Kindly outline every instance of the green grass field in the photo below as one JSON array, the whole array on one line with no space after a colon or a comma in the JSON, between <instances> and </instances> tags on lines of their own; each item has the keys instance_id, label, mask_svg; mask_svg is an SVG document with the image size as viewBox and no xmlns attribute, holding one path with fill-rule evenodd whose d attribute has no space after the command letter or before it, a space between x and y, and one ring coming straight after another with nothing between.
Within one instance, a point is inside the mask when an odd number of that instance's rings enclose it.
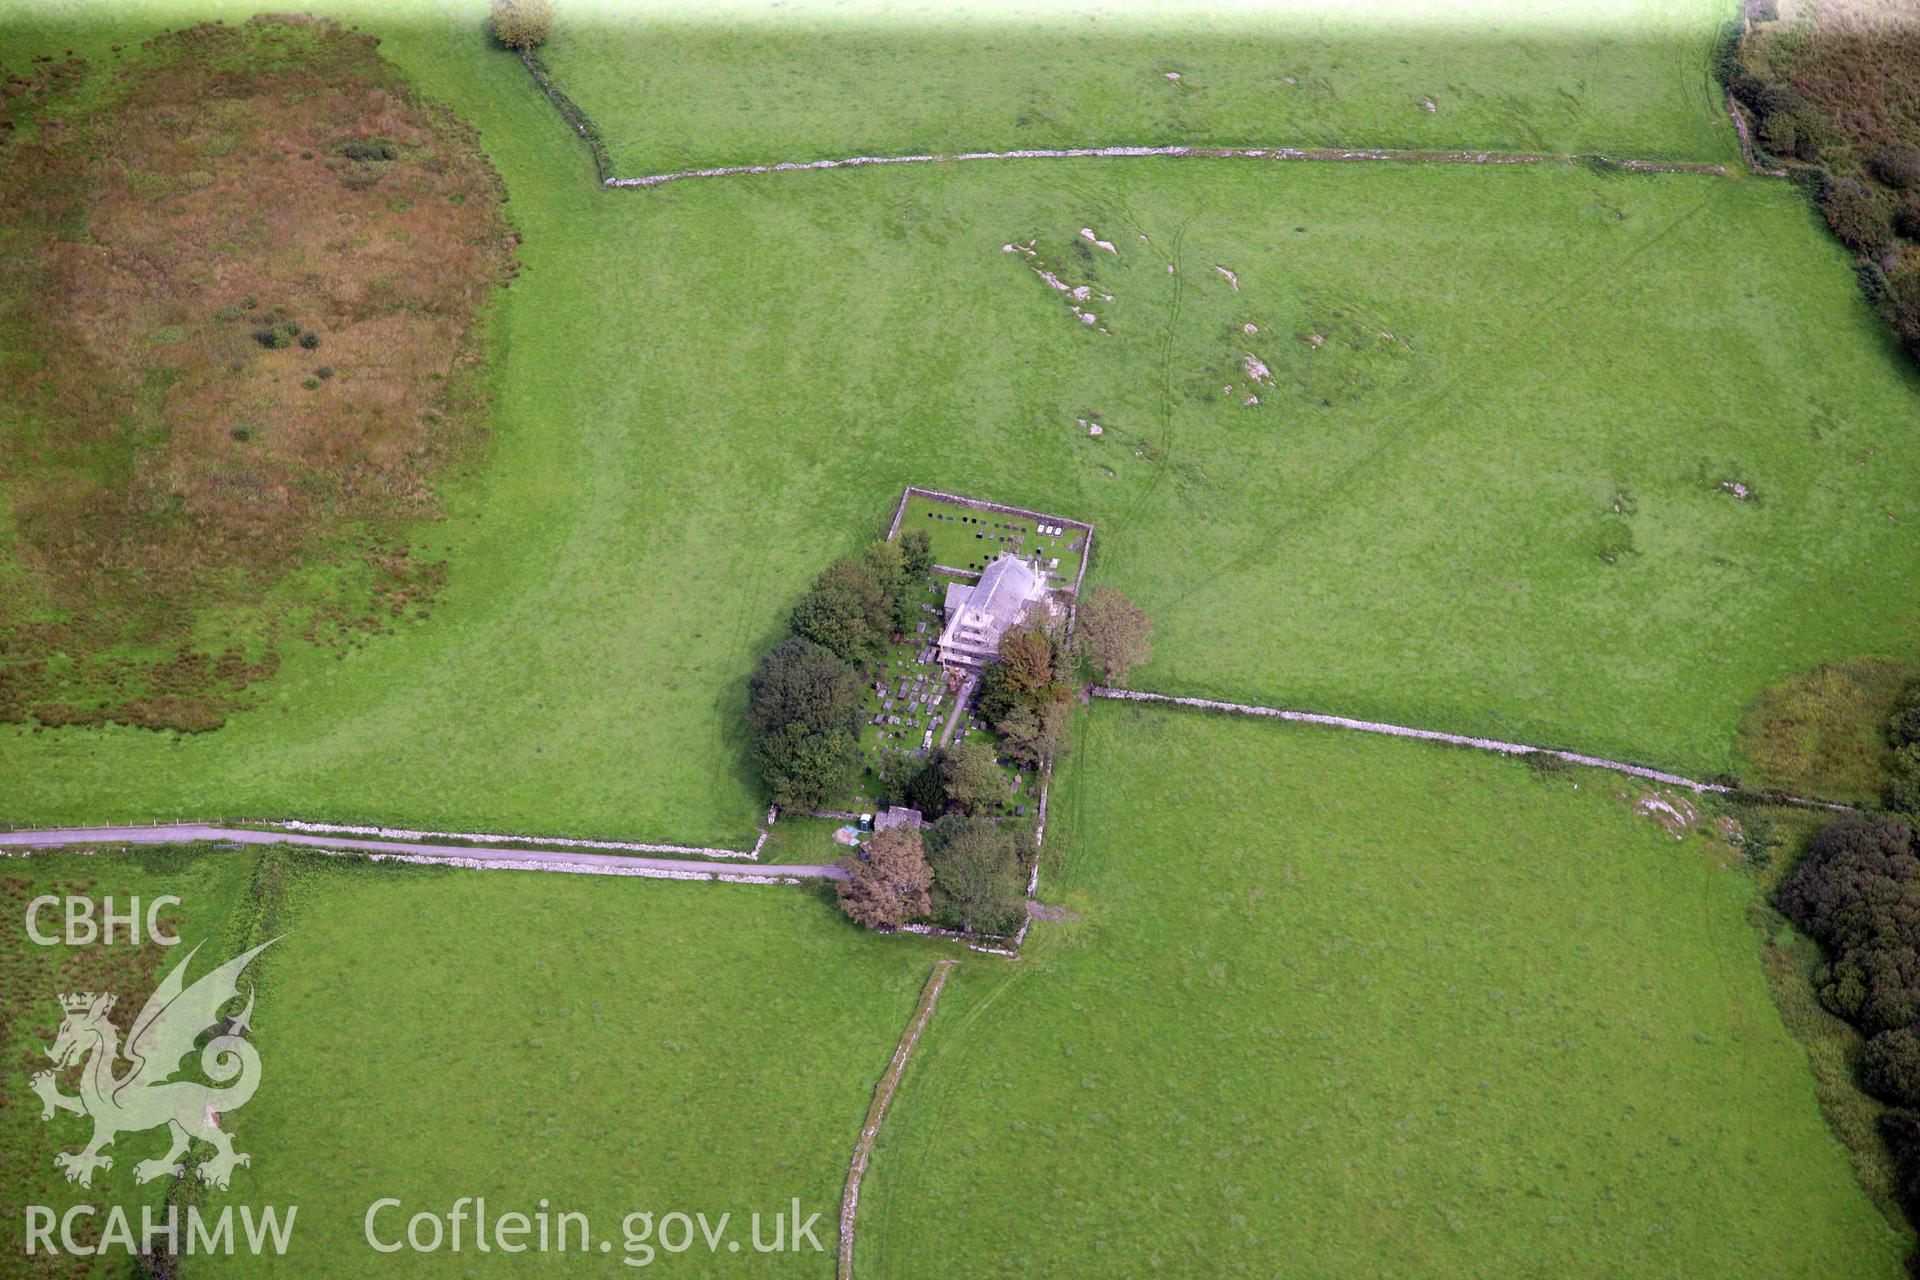
<instances>
[{"instance_id":1,"label":"green grass field","mask_svg":"<svg viewBox=\"0 0 1920 1280\"><path fill-rule=\"evenodd\" d=\"M0 1200L10 1207L0 1237L8 1274L36 1278L70 1274L71 1259L24 1258L19 1206L42 1205L62 1214L75 1205L125 1205L138 1221L139 1205L160 1203L164 1184L137 1185L132 1172L137 1161L162 1155L167 1141L160 1132L127 1133L109 1151L115 1166L97 1173L90 1190L68 1183L53 1162L56 1151L80 1149L91 1135L87 1121L64 1112L43 1122L41 1103L28 1088L32 1076L52 1066L44 1051L54 1043L63 1016L58 997L83 992L112 992L120 998L114 1015L123 1032L160 978L197 946L203 947L188 974L195 979L232 954L220 954L240 923L255 855L200 847L158 847L123 856L50 851L0 862L0 902L8 923L0 938L0 1081ZM181 900L160 910L154 921L179 944L129 943L122 925L112 944L38 946L25 932L28 903L44 895L91 898L96 921L109 905L123 916L138 898L141 918L157 896L172 895ZM35 923L44 936L63 932L62 906L41 909ZM101 1222L80 1225L81 1238L98 1241ZM123 1265L106 1269L107 1276L128 1274ZM62 1093L75 1093L72 1080L61 1081Z\"/></svg>"},{"instance_id":2,"label":"green grass field","mask_svg":"<svg viewBox=\"0 0 1920 1280\"><path fill-rule=\"evenodd\" d=\"M417 542L450 568L430 615L344 655L294 644L257 705L211 735L0 727L0 823L290 817L748 846L764 809L743 723L746 678L819 568L881 533L907 483L1073 516L1099 527L1087 580L1120 587L1156 617L1155 657L1133 684L1536 741L1703 773L1742 764L1741 715L1791 674L1857 654L1913 655L1920 560L1920 392L1800 191L1755 179L1632 175L1593 169L1070 160L789 174L606 193L578 142L465 0L389 6L323 4L382 36L382 52L474 124L508 188L523 268L492 316L493 444ZM1036 927L1020 963L965 959L908 1076L864 1194L862 1275L1043 1274L1893 1277L1903 1241L1856 1184L1763 979L1750 877L1701 836L1678 843L1629 809L1617 782L1415 746L1101 704L1055 780L1043 896L1085 917ZM270 1086L236 1118L253 1200L302 1205L296 1255L209 1274L366 1275L360 1216L380 1195L441 1213L463 1194L587 1211L603 1236L625 1211L833 1210L858 1122L938 946L857 933L818 891L292 861L298 870L257 1023ZM1730 159L1707 59L1724 6L1704 0L1607 0L1564 20L1527 20L1513 0L1351 10L1055 11L921 22L809 7L781 25L734 10L622 17L566 0L549 61L632 171L845 154L1127 142L1456 146ZM71 48L97 59L166 25L253 10L230 0L119 7L34 2L0 15L0 66ZM127 886L190 883L213 924L236 917L251 854L32 863ZM38 1135L19 1106L1 1110L15 1195L48 1195ZM1791 771L1857 729L1812 715L1765 768ZM825 857L832 822L779 823L768 861ZM10 993L38 993L64 961L23 951L5 964ZM606 1268L610 1262L490 1257L487 1275ZM408 1255L393 1274L468 1275L472 1257ZM669 1272L753 1270L689 1256Z\"/></svg>"},{"instance_id":3,"label":"green grass field","mask_svg":"<svg viewBox=\"0 0 1920 1280\"><path fill-rule=\"evenodd\" d=\"M379 1220L383 1235L397 1235L413 1211L446 1212L457 1195L487 1196L493 1212L535 1211L537 1198L589 1215L595 1236L623 1249L621 1221L631 1211L733 1213L744 1241L751 1211L786 1210L794 1197L822 1216L817 1235L831 1251L841 1179L871 1092L939 949L914 938L883 942L854 930L814 891L341 863L299 854L281 856L286 898L272 924L286 939L263 961L255 1037L265 1069L259 1094L232 1118L236 1147L255 1157L226 1196L206 1195L203 1204L299 1205L293 1248L282 1258L195 1259L208 1274L362 1276L378 1258L362 1240L363 1214L381 1196L401 1197L406 1212ZM256 853L182 858L165 850L139 856L37 858L25 865L43 878L80 869L98 876L96 892L179 892L193 922L210 913L223 925ZM62 1205L84 1194L63 1184L50 1162L58 1138L77 1146L85 1127L67 1117L57 1132L39 1126L36 1104L6 1107L10 1201ZM129 1171L161 1138L126 1134L90 1202L132 1204L155 1197L133 1187ZM605 1274L602 1255L495 1255L486 1275ZM731 1271L819 1275L831 1262L812 1251L741 1259ZM405 1275L471 1275L477 1254L406 1256ZM40 953L4 968L10 989L45 967ZM664 1270L685 1275L717 1264L661 1255ZM9 1058L32 1046L10 1036ZM18 1024L38 1035L38 1016Z\"/></svg>"},{"instance_id":4,"label":"green grass field","mask_svg":"<svg viewBox=\"0 0 1920 1280\"><path fill-rule=\"evenodd\" d=\"M1821 1121L1803 1055L1769 1000L1748 915L1753 880L1702 834L1677 842L1631 809L1616 779L1584 771L1545 779L1523 765L1389 741L1101 704L1059 777L1042 896L1085 917L1036 927L1018 967L963 966L954 976L882 1137L866 1192L861 1262L876 1275L1297 1275L1889 1277L1899 1274L1900 1237L1852 1182L1845 1153Z\"/></svg>"},{"instance_id":5,"label":"green grass field","mask_svg":"<svg viewBox=\"0 0 1920 1280\"><path fill-rule=\"evenodd\" d=\"M299 1250L270 1265L237 1262L222 1273L362 1276L373 1255L362 1242L362 1214L381 1195L444 1213L455 1195L486 1195L499 1212L537 1197L591 1215L597 1240L631 1211L734 1212L738 1219L801 1199L830 1251L841 1181L865 1108L937 951L915 939L877 940L858 932L812 891L551 875L346 866L314 865L288 915L289 941L272 965L273 1005L261 1016L260 1053L278 1073L245 1114L238 1136L257 1153L253 1195L302 1206ZM661 1259L667 1272L824 1274L830 1257L810 1252L767 1259ZM601 1257L493 1255L485 1275L607 1274ZM476 1256L406 1257L406 1275L470 1275Z\"/></svg>"},{"instance_id":6,"label":"green grass field","mask_svg":"<svg viewBox=\"0 0 1920 1280\"><path fill-rule=\"evenodd\" d=\"M383 46L475 115L510 188L526 266L500 308L497 435L490 467L449 496L450 518L427 541L452 567L432 619L344 658L294 649L261 706L214 735L5 731L6 820L290 816L747 845L761 805L741 723L745 678L818 566L878 534L902 484L921 483L1085 518L1101 529L1090 577L1123 588L1157 618L1157 660L1134 676L1142 687L1281 703L1566 746L1704 772L1729 766L1739 712L1773 680L1831 657L1912 650L1920 608L1883 585L1914 573L1920 379L1901 366L1797 191L1764 182L1542 170L1096 162L768 176L630 194L595 192L563 127L475 34L472 45ZM1084 326L1006 243L1033 238L1067 279L1098 284L1103 332ZM1079 256L1085 226L1121 247ZM1753 243L1779 268L1755 274Z\"/></svg>"},{"instance_id":7,"label":"green grass field","mask_svg":"<svg viewBox=\"0 0 1920 1280\"><path fill-rule=\"evenodd\" d=\"M814 890L371 865L287 851L196 849L44 854L6 864L5 900L17 911L36 893L180 895L184 905L165 914L184 946L36 948L16 928L0 961L10 1099L0 1114L7 1141L0 1171L10 1204L157 1203L162 1184L135 1187L132 1166L165 1147L161 1134L123 1134L90 1192L63 1183L51 1157L84 1141L85 1123L68 1115L46 1126L24 1085L60 1020L54 996L69 990L115 990L122 1030L159 973L204 941L192 977L239 949L248 920L283 940L248 972L261 991L253 1022L264 1070L258 1094L231 1118L236 1148L254 1156L226 1194L203 1193L201 1204L298 1205L294 1245L284 1257L195 1258L210 1275L362 1276L381 1259L362 1240L363 1213L380 1196L402 1197L407 1212L379 1221L384 1237L422 1208L445 1214L457 1195L487 1196L493 1212L535 1211L537 1199L589 1215L595 1236L624 1251L622 1220L631 1211L733 1213L743 1241L752 1211L769 1214L798 1197L831 1251L841 1182L869 1098L940 947L917 939L878 940L853 928ZM605 1274L599 1253L487 1259L487 1275ZM728 1273L820 1275L832 1263L814 1251L760 1257L747 1248ZM477 1255L406 1256L405 1275L470 1275ZM274 906L262 914L255 868L262 857L276 862ZM657 1260L671 1274L703 1273L715 1264L703 1254ZM28 1274L69 1274L44 1258ZM3 1237L17 1254L17 1221ZM127 1275L123 1259L98 1274Z\"/></svg>"},{"instance_id":8,"label":"green grass field","mask_svg":"<svg viewBox=\"0 0 1920 1280\"><path fill-rule=\"evenodd\" d=\"M591 0L565 5L547 58L571 94L600 121L620 175L758 162L876 155L1132 144L1460 147L1725 160L1735 147L1709 74L1712 39L1732 7L1710 0L1604 0L1555 13L1512 0L1323 4L1310 2L1149 5L1121 2L946 5L806 2L779 7Z\"/></svg>"}]
</instances>

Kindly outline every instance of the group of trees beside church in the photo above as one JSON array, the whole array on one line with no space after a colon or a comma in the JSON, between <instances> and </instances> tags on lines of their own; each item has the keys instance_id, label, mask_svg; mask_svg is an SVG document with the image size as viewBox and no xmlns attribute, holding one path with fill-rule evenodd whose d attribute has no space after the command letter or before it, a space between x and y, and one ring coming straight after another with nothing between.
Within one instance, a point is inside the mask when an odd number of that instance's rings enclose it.
<instances>
[{"instance_id":1,"label":"group of trees beside church","mask_svg":"<svg viewBox=\"0 0 1920 1280\"><path fill-rule=\"evenodd\" d=\"M1004 936L1017 932L1026 912L1025 889L1038 852L1034 827L1028 822L1004 822L954 811L921 830L901 824L873 834L862 850L841 860L849 878L839 883L839 903L849 918L871 929L894 929L919 920L979 934Z\"/></svg>"},{"instance_id":2,"label":"group of trees beside church","mask_svg":"<svg viewBox=\"0 0 1920 1280\"><path fill-rule=\"evenodd\" d=\"M816 579L790 615L790 633L764 657L749 682L748 722L757 762L771 799L782 807L814 809L834 806L848 794L861 768L859 741L867 666L882 658L891 637L914 628L921 618L922 584L934 565L929 537L912 529L895 541L878 539L857 556L838 557ZM1005 758L1024 768L1038 769L1063 751L1076 678L1083 657L1108 682L1123 681L1130 667L1150 657L1150 620L1117 590L1096 586L1080 604L1073 643L1057 619L1035 620L1009 630L983 676L978 709L999 738ZM951 806L976 813L994 763L987 748L962 746L936 755L906 787L899 801L935 815Z\"/></svg>"},{"instance_id":3,"label":"group of trees beside church","mask_svg":"<svg viewBox=\"0 0 1920 1280\"><path fill-rule=\"evenodd\" d=\"M930 540L924 531L911 530L897 541L879 540L870 544L861 555L839 557L819 576L791 615L791 631L833 653L844 662L857 665L880 658L891 636L912 629L920 618L921 585L933 566Z\"/></svg>"},{"instance_id":4,"label":"group of trees beside church","mask_svg":"<svg viewBox=\"0 0 1920 1280\"><path fill-rule=\"evenodd\" d=\"M849 877L838 889L842 908L850 918L870 928L890 929L922 919L974 933L1004 935L1017 931L1026 913L1025 891L1038 853L1035 827L1026 821L996 820L991 814L1005 799L1006 781L994 749L980 742L963 741L931 755L897 800L936 820L923 832L902 826L875 833L862 850L841 860ZM998 737L1004 759L1025 769L1041 769L1063 752L1082 659L1110 681L1123 679L1130 666L1149 657L1150 620L1119 592L1097 587L1080 606L1079 627L1071 638L1063 623L1050 617L1030 620L1003 635L997 659L984 669L978 708Z\"/></svg>"},{"instance_id":5,"label":"group of trees beside church","mask_svg":"<svg viewBox=\"0 0 1920 1280\"><path fill-rule=\"evenodd\" d=\"M1023 770L1040 770L1064 751L1082 661L1108 682L1122 682L1131 666L1149 659L1151 623L1124 595L1098 586L1081 601L1072 638L1062 619L1048 613L1008 630L982 676L977 710L998 738L999 749L971 740L937 750L888 802L918 810L929 822L922 830L900 825L874 834L861 851L842 860L850 877L840 885L840 902L849 917L868 927L887 929L922 920L986 935L1015 932L1025 915L1025 891L1038 852L1033 822L999 819L1009 790L1002 760ZM844 804L862 768L861 739L869 671L894 636L912 630L922 618L923 584L934 566L929 537L912 529L896 541L874 541L859 555L838 558L818 576L790 615L790 633L766 654L749 680L747 719L757 761L772 802L784 808L823 809Z\"/></svg>"},{"instance_id":6,"label":"group of trees beside church","mask_svg":"<svg viewBox=\"0 0 1920 1280\"><path fill-rule=\"evenodd\" d=\"M839 803L848 794L861 766L859 741L865 685L863 667L880 656L891 634L911 626L918 613L919 585L933 564L927 535L912 530L898 541L875 541L860 555L837 558L815 581L790 616L791 633L764 657L749 682L748 724L754 740L754 753L771 799L783 807L820 808Z\"/></svg>"},{"instance_id":7,"label":"group of trees beside church","mask_svg":"<svg viewBox=\"0 0 1920 1280\"><path fill-rule=\"evenodd\" d=\"M1109 587L1096 586L1080 604L1071 638L1065 627L1051 620L1030 621L1005 633L999 648L999 659L984 670L978 706L998 737L1007 758L1026 768L1038 768L1062 754L1073 701L1073 687L1083 659L1111 684L1123 681L1131 667L1150 658L1151 621L1125 595Z\"/></svg>"}]
</instances>

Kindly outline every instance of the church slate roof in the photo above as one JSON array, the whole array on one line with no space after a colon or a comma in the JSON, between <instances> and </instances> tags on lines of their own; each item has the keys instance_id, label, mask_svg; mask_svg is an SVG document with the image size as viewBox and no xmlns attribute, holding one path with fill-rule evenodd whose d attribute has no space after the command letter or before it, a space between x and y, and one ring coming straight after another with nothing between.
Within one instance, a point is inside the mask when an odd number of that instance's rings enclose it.
<instances>
[{"instance_id":1,"label":"church slate roof","mask_svg":"<svg viewBox=\"0 0 1920 1280\"><path fill-rule=\"evenodd\" d=\"M1044 596L1046 588L1036 569L1017 556L1005 553L988 565L978 582L970 589L954 584L948 587L946 600L948 620L940 639L942 660L974 666L996 656L1002 635L1023 618L1029 605Z\"/></svg>"}]
</instances>

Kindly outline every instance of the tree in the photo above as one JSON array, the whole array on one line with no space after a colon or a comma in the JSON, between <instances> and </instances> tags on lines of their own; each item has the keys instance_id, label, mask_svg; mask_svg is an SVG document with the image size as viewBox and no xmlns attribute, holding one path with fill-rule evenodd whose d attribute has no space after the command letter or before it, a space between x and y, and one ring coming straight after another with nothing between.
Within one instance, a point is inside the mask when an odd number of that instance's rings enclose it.
<instances>
[{"instance_id":1,"label":"tree","mask_svg":"<svg viewBox=\"0 0 1920 1280\"><path fill-rule=\"evenodd\" d=\"M844 661L855 664L870 660L878 653L885 639L884 632L872 624L868 607L862 599L840 587L816 584L796 607L791 617L791 627L795 633L825 648Z\"/></svg>"},{"instance_id":2,"label":"tree","mask_svg":"<svg viewBox=\"0 0 1920 1280\"><path fill-rule=\"evenodd\" d=\"M913 529L901 535L898 544L901 550L906 571L916 581L928 575L932 570L934 563L930 536L924 529Z\"/></svg>"},{"instance_id":3,"label":"tree","mask_svg":"<svg viewBox=\"0 0 1920 1280\"><path fill-rule=\"evenodd\" d=\"M1751 102L1758 118L1758 132L1763 145L1776 156L1795 158L1809 163L1818 162L1834 132L1794 87L1782 83L1761 86Z\"/></svg>"},{"instance_id":4,"label":"tree","mask_svg":"<svg viewBox=\"0 0 1920 1280\"><path fill-rule=\"evenodd\" d=\"M1901 746L1894 754L1886 793L1887 807L1896 812L1912 815L1920 815L1920 741Z\"/></svg>"},{"instance_id":5,"label":"tree","mask_svg":"<svg viewBox=\"0 0 1920 1280\"><path fill-rule=\"evenodd\" d=\"M1057 698L1017 706L995 725L1008 758L1026 767L1037 769L1064 753L1070 716L1070 695L1066 698Z\"/></svg>"},{"instance_id":6,"label":"tree","mask_svg":"<svg viewBox=\"0 0 1920 1280\"><path fill-rule=\"evenodd\" d=\"M554 7L550 0L494 0L491 12L491 27L496 40L507 48L523 51L542 45L550 36L554 20Z\"/></svg>"},{"instance_id":7,"label":"tree","mask_svg":"<svg viewBox=\"0 0 1920 1280\"><path fill-rule=\"evenodd\" d=\"M1877 882L1901 883L1915 882L1920 869L1912 850L1912 830L1907 824L1891 817L1873 818L1849 812L1818 830L1809 843L1807 854L1776 892L1779 906L1800 928L1824 944L1839 947L1863 942L1881 896L1870 888Z\"/></svg>"},{"instance_id":8,"label":"tree","mask_svg":"<svg viewBox=\"0 0 1920 1280\"><path fill-rule=\"evenodd\" d=\"M1866 1091L1896 1106L1920 1107L1920 1028L1902 1027L1882 1032L1867 1042L1861 1064L1861 1080Z\"/></svg>"},{"instance_id":9,"label":"tree","mask_svg":"<svg viewBox=\"0 0 1920 1280\"><path fill-rule=\"evenodd\" d=\"M1920 187L1920 147L1908 146L1893 146L1879 148L1868 152L1865 157L1866 164L1875 177L1888 187L1898 190Z\"/></svg>"},{"instance_id":10,"label":"tree","mask_svg":"<svg viewBox=\"0 0 1920 1280\"><path fill-rule=\"evenodd\" d=\"M1152 620L1123 594L1113 588L1102 585L1093 588L1079 606L1077 613L1078 634L1084 651L1110 684L1123 683L1132 667L1151 660Z\"/></svg>"},{"instance_id":11,"label":"tree","mask_svg":"<svg viewBox=\"0 0 1920 1280\"><path fill-rule=\"evenodd\" d=\"M1032 708L1051 698L1072 696L1068 686L1069 664L1061 632L1033 620L1007 631L1001 638L998 661L989 664L983 673L978 704L982 715L996 727L1019 707Z\"/></svg>"},{"instance_id":12,"label":"tree","mask_svg":"<svg viewBox=\"0 0 1920 1280\"><path fill-rule=\"evenodd\" d=\"M879 539L870 543L864 551L863 558L885 590L890 594L897 590L907 576L903 551L898 544L884 539Z\"/></svg>"},{"instance_id":13,"label":"tree","mask_svg":"<svg viewBox=\"0 0 1920 1280\"><path fill-rule=\"evenodd\" d=\"M750 680L748 722L758 736L764 736L791 724L801 724L811 731L841 730L857 733L862 710L863 686L859 673L828 649L802 636L790 636L767 654Z\"/></svg>"},{"instance_id":14,"label":"tree","mask_svg":"<svg viewBox=\"0 0 1920 1280\"><path fill-rule=\"evenodd\" d=\"M868 546L864 558L881 586L888 602L890 629L897 632L910 631L919 617L919 600L916 589L917 577L908 571L902 547L893 542L879 539Z\"/></svg>"},{"instance_id":15,"label":"tree","mask_svg":"<svg viewBox=\"0 0 1920 1280\"><path fill-rule=\"evenodd\" d=\"M1036 622L1027 622L1006 632L1002 637L999 652L1002 682L1019 700L1027 701L1040 694L1050 685L1063 682L1065 662L1059 633Z\"/></svg>"},{"instance_id":16,"label":"tree","mask_svg":"<svg viewBox=\"0 0 1920 1280\"><path fill-rule=\"evenodd\" d=\"M840 590L858 601L868 627L883 640L891 629L892 615L892 601L887 587L868 560L845 555L832 562L816 581L816 590Z\"/></svg>"},{"instance_id":17,"label":"tree","mask_svg":"<svg viewBox=\"0 0 1920 1280\"><path fill-rule=\"evenodd\" d=\"M1063 749L1072 693L1066 682L1070 672L1070 661L1061 630L1033 622L1010 630L1002 637L998 661L989 664L983 674L977 707L1000 735L1007 754L1022 765L1037 768Z\"/></svg>"},{"instance_id":18,"label":"tree","mask_svg":"<svg viewBox=\"0 0 1920 1280\"><path fill-rule=\"evenodd\" d=\"M1920 680L1910 680L1904 684L1896 697L1894 710L1887 728L1892 746L1898 748L1920 742Z\"/></svg>"},{"instance_id":19,"label":"tree","mask_svg":"<svg viewBox=\"0 0 1920 1280\"><path fill-rule=\"evenodd\" d=\"M790 723L764 736L757 747L763 775L774 802L784 807L823 808L849 791L861 762L857 739L852 732L836 729L815 732L802 723Z\"/></svg>"},{"instance_id":20,"label":"tree","mask_svg":"<svg viewBox=\"0 0 1920 1280\"><path fill-rule=\"evenodd\" d=\"M1820 197L1821 208L1834 232L1848 246L1864 252L1872 252L1886 245L1892 236L1891 208L1876 190L1855 178L1837 178L1828 182Z\"/></svg>"},{"instance_id":21,"label":"tree","mask_svg":"<svg viewBox=\"0 0 1920 1280\"><path fill-rule=\"evenodd\" d=\"M1897 273L1889 278L1885 292L1878 305L1882 316L1895 330L1908 350L1916 359L1920 359L1920 266Z\"/></svg>"},{"instance_id":22,"label":"tree","mask_svg":"<svg viewBox=\"0 0 1920 1280\"><path fill-rule=\"evenodd\" d=\"M1020 845L1012 832L1002 829L989 819L952 815L936 824L927 859L933 871L933 902L941 917L967 931L1005 935L1017 930L1025 910L1025 869L1020 862Z\"/></svg>"},{"instance_id":23,"label":"tree","mask_svg":"<svg viewBox=\"0 0 1920 1280\"><path fill-rule=\"evenodd\" d=\"M1911 829L1898 819L1849 814L1821 829L1810 842L1807 855L1781 885L1775 898L1783 913L1824 947L1831 958L1816 979L1821 1001L1836 1015L1856 1023L1866 1036L1920 1023L1920 895L1920 857L1915 854Z\"/></svg>"},{"instance_id":24,"label":"tree","mask_svg":"<svg viewBox=\"0 0 1920 1280\"><path fill-rule=\"evenodd\" d=\"M1025 704L1027 700L1009 683L1004 663L989 663L982 672L976 706L982 718L997 729L1012 712Z\"/></svg>"},{"instance_id":25,"label":"tree","mask_svg":"<svg viewBox=\"0 0 1920 1280\"><path fill-rule=\"evenodd\" d=\"M1897 1177L1895 1195L1912 1214L1920 1214L1920 1111L1905 1109L1892 1109L1881 1116L1879 1126L1893 1157Z\"/></svg>"},{"instance_id":26,"label":"tree","mask_svg":"<svg viewBox=\"0 0 1920 1280\"><path fill-rule=\"evenodd\" d=\"M966 814L977 814L1006 794L1007 784L991 749L982 743L964 741L942 753L941 764L942 788L946 799Z\"/></svg>"},{"instance_id":27,"label":"tree","mask_svg":"<svg viewBox=\"0 0 1920 1280\"><path fill-rule=\"evenodd\" d=\"M849 875L838 887L839 904L847 917L870 929L892 930L932 911L929 889L934 875L926 860L921 833L912 827L898 826L873 834L861 852L844 857L839 864Z\"/></svg>"},{"instance_id":28,"label":"tree","mask_svg":"<svg viewBox=\"0 0 1920 1280\"><path fill-rule=\"evenodd\" d=\"M936 818L945 811L947 803L941 761L937 758L929 758L906 785L902 797L907 805L929 818Z\"/></svg>"}]
</instances>

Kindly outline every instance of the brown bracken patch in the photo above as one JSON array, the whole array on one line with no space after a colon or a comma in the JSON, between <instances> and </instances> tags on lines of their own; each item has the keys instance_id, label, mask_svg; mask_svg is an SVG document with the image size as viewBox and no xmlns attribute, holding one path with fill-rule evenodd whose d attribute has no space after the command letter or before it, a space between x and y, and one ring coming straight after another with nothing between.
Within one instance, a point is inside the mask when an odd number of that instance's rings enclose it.
<instances>
[{"instance_id":1,"label":"brown bracken patch","mask_svg":"<svg viewBox=\"0 0 1920 1280\"><path fill-rule=\"evenodd\" d=\"M217 728L276 667L284 643L351 644L422 611L448 570L410 545L407 530L440 514L432 482L452 463L475 458L486 428L478 327L491 292L512 275L514 238L502 215L503 189L468 127L414 93L368 37L303 17L259 17L240 26L204 25L154 38L113 70L39 61L0 86L0 723L126 724L189 731Z\"/></svg>"}]
</instances>

